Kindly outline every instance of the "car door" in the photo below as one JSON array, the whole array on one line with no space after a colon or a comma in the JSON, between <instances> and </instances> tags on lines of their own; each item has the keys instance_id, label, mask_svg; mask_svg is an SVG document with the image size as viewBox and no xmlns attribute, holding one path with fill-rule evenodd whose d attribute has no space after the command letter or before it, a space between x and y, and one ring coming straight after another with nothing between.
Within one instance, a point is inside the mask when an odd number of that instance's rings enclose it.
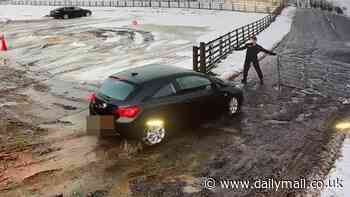
<instances>
[{"instance_id":1,"label":"car door","mask_svg":"<svg viewBox=\"0 0 350 197\"><path fill-rule=\"evenodd\" d=\"M80 17L84 16L84 10L78 7L74 7L74 13L75 17Z\"/></svg>"},{"instance_id":2,"label":"car door","mask_svg":"<svg viewBox=\"0 0 350 197\"><path fill-rule=\"evenodd\" d=\"M176 85L178 89L178 93L176 94L183 96L185 100L184 102L188 111L187 113L190 115L192 120L199 123L212 118L212 111L214 106L212 104L214 97L215 93L212 82L207 78L203 76L197 75L188 75L176 78Z\"/></svg>"},{"instance_id":3,"label":"car door","mask_svg":"<svg viewBox=\"0 0 350 197\"><path fill-rule=\"evenodd\" d=\"M74 7L68 7L66 10L67 15L68 13L69 18L75 18L76 16L75 10Z\"/></svg>"},{"instance_id":4,"label":"car door","mask_svg":"<svg viewBox=\"0 0 350 197\"><path fill-rule=\"evenodd\" d=\"M211 80L213 83L214 88L215 92L213 96L213 100L212 104L216 107L213 109L213 113L215 113L215 116L219 116L223 113L228 109L228 105L231 97L230 96L229 92L224 90L229 87L228 86L226 83L221 80L217 78L211 78Z\"/></svg>"},{"instance_id":5,"label":"car door","mask_svg":"<svg viewBox=\"0 0 350 197\"><path fill-rule=\"evenodd\" d=\"M156 118L161 120L166 121L166 125L170 128L176 128L181 125L186 118L184 116L184 109L182 103L183 98L176 94L176 89L174 84L170 81L155 91L155 92L147 101L144 105L146 113L144 114L144 118L149 119Z\"/></svg>"}]
</instances>

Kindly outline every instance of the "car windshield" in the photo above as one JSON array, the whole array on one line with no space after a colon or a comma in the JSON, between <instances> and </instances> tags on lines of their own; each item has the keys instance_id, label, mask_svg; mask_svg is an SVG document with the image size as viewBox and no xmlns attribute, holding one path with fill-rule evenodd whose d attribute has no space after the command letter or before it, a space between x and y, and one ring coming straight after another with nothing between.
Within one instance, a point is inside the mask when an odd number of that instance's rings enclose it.
<instances>
[{"instance_id":1,"label":"car windshield","mask_svg":"<svg viewBox=\"0 0 350 197\"><path fill-rule=\"evenodd\" d=\"M123 101L126 100L129 95L136 89L135 85L131 84L127 82L115 79L109 78L103 83L98 92L99 93L103 94L103 95L111 98L114 99Z\"/></svg>"}]
</instances>

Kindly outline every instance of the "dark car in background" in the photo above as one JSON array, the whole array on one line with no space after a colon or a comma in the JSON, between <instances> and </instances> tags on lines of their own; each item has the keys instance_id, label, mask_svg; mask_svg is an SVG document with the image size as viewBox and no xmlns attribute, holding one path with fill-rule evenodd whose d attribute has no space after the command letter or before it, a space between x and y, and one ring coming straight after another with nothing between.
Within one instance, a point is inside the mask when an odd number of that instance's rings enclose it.
<instances>
[{"instance_id":1,"label":"dark car in background","mask_svg":"<svg viewBox=\"0 0 350 197\"><path fill-rule=\"evenodd\" d=\"M71 18L82 17L86 16L87 17L92 15L92 12L89 10L78 7L62 7L51 11L50 14L51 17L53 17L57 19L67 19Z\"/></svg>"},{"instance_id":2,"label":"dark car in background","mask_svg":"<svg viewBox=\"0 0 350 197\"><path fill-rule=\"evenodd\" d=\"M168 136L170 131L175 131L184 126L195 123L199 123L210 120L216 119L225 113L230 116L234 116L238 114L241 107L243 96L242 91L230 83L214 77L182 68L165 65L150 65L142 67L134 68L114 74L107 78L98 90L90 96L90 115L109 116L114 116L114 130L123 136L141 139L146 145L154 145L160 143Z\"/></svg>"}]
</instances>

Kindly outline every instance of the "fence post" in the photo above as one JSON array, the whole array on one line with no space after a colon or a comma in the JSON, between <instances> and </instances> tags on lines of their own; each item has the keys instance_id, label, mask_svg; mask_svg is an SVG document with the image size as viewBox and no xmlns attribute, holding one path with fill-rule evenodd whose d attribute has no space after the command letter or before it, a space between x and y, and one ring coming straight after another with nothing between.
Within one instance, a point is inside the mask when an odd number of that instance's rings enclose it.
<instances>
[{"instance_id":1,"label":"fence post","mask_svg":"<svg viewBox=\"0 0 350 197\"><path fill-rule=\"evenodd\" d=\"M206 64L205 49L205 44L204 42L200 42L200 72L205 73L206 73Z\"/></svg>"},{"instance_id":2,"label":"fence post","mask_svg":"<svg viewBox=\"0 0 350 197\"><path fill-rule=\"evenodd\" d=\"M198 52L199 48L197 46L193 46L193 69L194 71L198 71Z\"/></svg>"},{"instance_id":3,"label":"fence post","mask_svg":"<svg viewBox=\"0 0 350 197\"><path fill-rule=\"evenodd\" d=\"M152 0L149 0L149 7L152 7Z\"/></svg>"},{"instance_id":4,"label":"fence post","mask_svg":"<svg viewBox=\"0 0 350 197\"><path fill-rule=\"evenodd\" d=\"M239 47L239 43L238 34L238 29L235 30L236 34L236 43L237 47Z\"/></svg>"},{"instance_id":5,"label":"fence post","mask_svg":"<svg viewBox=\"0 0 350 197\"><path fill-rule=\"evenodd\" d=\"M250 31L251 33L250 28L250 24L246 25L248 26L248 40L250 36Z\"/></svg>"},{"instance_id":6,"label":"fence post","mask_svg":"<svg viewBox=\"0 0 350 197\"><path fill-rule=\"evenodd\" d=\"M221 37L220 38L219 50L220 58L224 57L223 56L223 36Z\"/></svg>"},{"instance_id":7,"label":"fence post","mask_svg":"<svg viewBox=\"0 0 350 197\"><path fill-rule=\"evenodd\" d=\"M228 35L229 43L229 52L233 51L232 43L231 38L232 38L231 35L232 32L231 31Z\"/></svg>"},{"instance_id":8,"label":"fence post","mask_svg":"<svg viewBox=\"0 0 350 197\"><path fill-rule=\"evenodd\" d=\"M170 8L170 0L168 0L168 8Z\"/></svg>"},{"instance_id":9,"label":"fence post","mask_svg":"<svg viewBox=\"0 0 350 197\"><path fill-rule=\"evenodd\" d=\"M180 0L178 0L178 8L180 8Z\"/></svg>"},{"instance_id":10,"label":"fence post","mask_svg":"<svg viewBox=\"0 0 350 197\"><path fill-rule=\"evenodd\" d=\"M212 62L212 44L210 44L209 47L209 60L208 64L211 64Z\"/></svg>"},{"instance_id":11,"label":"fence post","mask_svg":"<svg viewBox=\"0 0 350 197\"><path fill-rule=\"evenodd\" d=\"M242 28L242 34L243 42L245 42L245 36L244 25Z\"/></svg>"}]
</instances>

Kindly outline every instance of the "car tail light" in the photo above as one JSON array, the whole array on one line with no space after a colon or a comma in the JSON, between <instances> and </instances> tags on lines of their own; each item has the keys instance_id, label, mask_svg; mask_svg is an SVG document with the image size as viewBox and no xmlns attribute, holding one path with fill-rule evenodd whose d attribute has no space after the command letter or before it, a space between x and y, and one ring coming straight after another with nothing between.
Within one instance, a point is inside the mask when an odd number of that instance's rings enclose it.
<instances>
[{"instance_id":1,"label":"car tail light","mask_svg":"<svg viewBox=\"0 0 350 197\"><path fill-rule=\"evenodd\" d=\"M96 101L96 93L93 93L88 96L88 101L92 103L95 103Z\"/></svg>"},{"instance_id":2,"label":"car tail light","mask_svg":"<svg viewBox=\"0 0 350 197\"><path fill-rule=\"evenodd\" d=\"M131 106L127 107L119 107L119 108L115 110L115 113L121 117L132 118L136 117L139 112L141 111L140 107L136 106Z\"/></svg>"}]
</instances>

